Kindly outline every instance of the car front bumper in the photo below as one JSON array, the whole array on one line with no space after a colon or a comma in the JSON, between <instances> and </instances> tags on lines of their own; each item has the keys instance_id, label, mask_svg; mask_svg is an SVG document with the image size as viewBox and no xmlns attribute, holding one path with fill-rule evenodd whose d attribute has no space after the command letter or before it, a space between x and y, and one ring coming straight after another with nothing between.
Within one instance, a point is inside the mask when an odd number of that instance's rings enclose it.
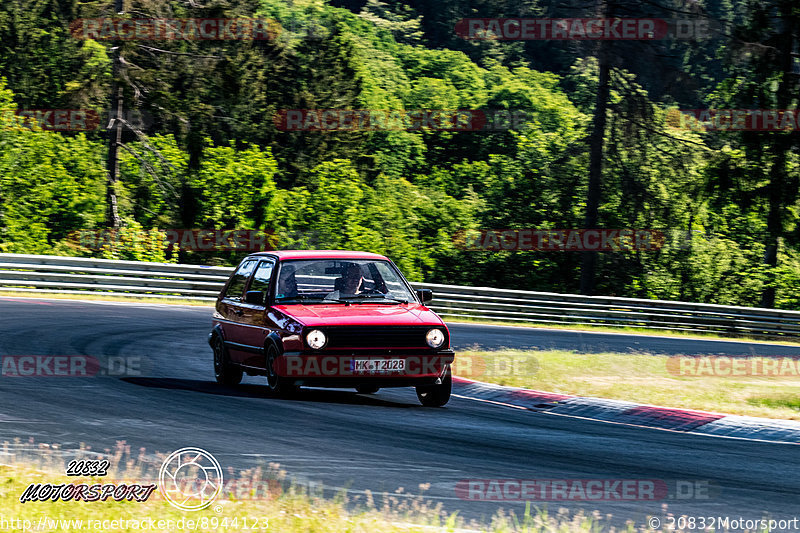
<instances>
[{"instance_id":1,"label":"car front bumper","mask_svg":"<svg viewBox=\"0 0 800 533\"><path fill-rule=\"evenodd\" d=\"M310 386L336 386L347 387L364 383L369 383L383 387L394 387L433 384L444 375L446 370L456 357L454 351L448 349L422 353L399 353L381 354L358 352L326 353L286 352L276 360L276 373L282 377L295 380ZM355 370L355 361L366 361L377 363L387 361L387 368L374 370ZM402 368L397 368L395 361L402 362Z\"/></svg>"}]
</instances>

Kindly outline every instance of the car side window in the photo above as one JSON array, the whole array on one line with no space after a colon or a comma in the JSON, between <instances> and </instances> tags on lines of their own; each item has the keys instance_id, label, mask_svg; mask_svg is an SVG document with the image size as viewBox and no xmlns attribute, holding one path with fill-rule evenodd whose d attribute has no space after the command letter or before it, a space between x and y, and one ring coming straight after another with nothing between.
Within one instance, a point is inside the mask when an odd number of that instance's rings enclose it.
<instances>
[{"instance_id":1,"label":"car side window","mask_svg":"<svg viewBox=\"0 0 800 533\"><path fill-rule=\"evenodd\" d=\"M229 283L225 293L225 298L241 301L245 285L252 272L256 264L256 260L247 260L239 266L233 275Z\"/></svg>"},{"instance_id":2,"label":"car side window","mask_svg":"<svg viewBox=\"0 0 800 533\"><path fill-rule=\"evenodd\" d=\"M274 262L270 261L266 261L259 264L256 270L248 290L251 291L261 291L265 297L265 302L269 291L271 278L274 267Z\"/></svg>"}]
</instances>

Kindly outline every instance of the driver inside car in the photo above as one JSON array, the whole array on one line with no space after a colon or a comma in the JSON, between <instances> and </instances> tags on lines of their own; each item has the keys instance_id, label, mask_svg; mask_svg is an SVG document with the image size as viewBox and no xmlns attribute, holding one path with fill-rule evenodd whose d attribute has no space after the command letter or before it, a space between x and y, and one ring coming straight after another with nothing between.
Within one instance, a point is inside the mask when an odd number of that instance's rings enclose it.
<instances>
[{"instance_id":1,"label":"driver inside car","mask_svg":"<svg viewBox=\"0 0 800 533\"><path fill-rule=\"evenodd\" d=\"M297 281L296 280L296 268L290 264L284 264L281 269L278 286L282 293L277 295L278 298L290 298L299 296Z\"/></svg>"},{"instance_id":2,"label":"driver inside car","mask_svg":"<svg viewBox=\"0 0 800 533\"><path fill-rule=\"evenodd\" d=\"M341 278L337 282L337 289L343 294L355 295L360 294L365 291L365 284L360 265L350 263L346 268Z\"/></svg>"}]
</instances>

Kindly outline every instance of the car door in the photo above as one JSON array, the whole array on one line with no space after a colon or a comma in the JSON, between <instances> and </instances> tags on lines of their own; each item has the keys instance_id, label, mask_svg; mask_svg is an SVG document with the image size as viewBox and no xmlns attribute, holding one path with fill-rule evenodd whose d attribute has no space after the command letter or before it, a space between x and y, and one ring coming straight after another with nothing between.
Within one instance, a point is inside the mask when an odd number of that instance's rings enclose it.
<instances>
[{"instance_id":1,"label":"car door","mask_svg":"<svg viewBox=\"0 0 800 533\"><path fill-rule=\"evenodd\" d=\"M245 295L257 292L261 294L260 302L253 302L243 301L240 306L242 313L240 319L243 327L241 344L246 345L242 352L241 359L236 361L247 367L264 368L264 354L263 349L266 338L272 330L267 323L266 314L266 306L269 296L275 264L275 259L268 258L260 261L257 266L246 290Z\"/></svg>"},{"instance_id":2,"label":"car door","mask_svg":"<svg viewBox=\"0 0 800 533\"><path fill-rule=\"evenodd\" d=\"M229 281L219 307L219 311L223 318L221 325L226 346L232 361L240 361L243 357L243 349L245 336L244 318L244 291L257 265L257 259L247 259L241 263Z\"/></svg>"}]
</instances>

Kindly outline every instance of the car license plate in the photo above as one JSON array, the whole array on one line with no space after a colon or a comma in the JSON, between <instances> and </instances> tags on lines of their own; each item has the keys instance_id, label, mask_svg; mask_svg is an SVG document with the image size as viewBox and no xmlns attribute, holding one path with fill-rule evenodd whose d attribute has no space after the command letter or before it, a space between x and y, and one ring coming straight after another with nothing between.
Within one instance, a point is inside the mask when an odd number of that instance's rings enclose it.
<instances>
[{"instance_id":1,"label":"car license plate","mask_svg":"<svg viewBox=\"0 0 800 533\"><path fill-rule=\"evenodd\" d=\"M405 371L406 363L405 359L357 359L351 361L351 370L355 373L381 374L388 373L401 372Z\"/></svg>"}]
</instances>

